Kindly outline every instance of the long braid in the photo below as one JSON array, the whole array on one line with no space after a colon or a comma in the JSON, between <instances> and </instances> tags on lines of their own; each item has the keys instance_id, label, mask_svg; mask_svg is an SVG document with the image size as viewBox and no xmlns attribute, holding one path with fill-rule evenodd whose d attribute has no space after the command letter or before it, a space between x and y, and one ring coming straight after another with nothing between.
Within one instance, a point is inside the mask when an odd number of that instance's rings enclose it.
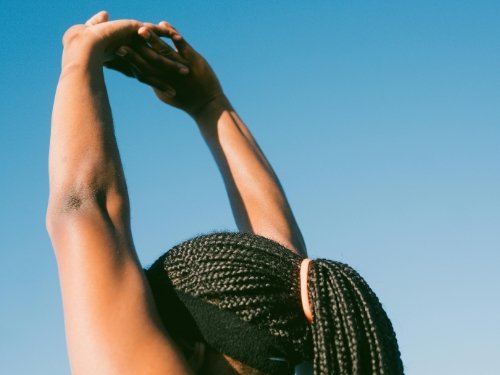
<instances>
[{"instance_id":1,"label":"long braid","mask_svg":"<svg viewBox=\"0 0 500 375\"><path fill-rule=\"evenodd\" d=\"M285 349L287 359L292 365L307 360L313 360L315 375L388 374L402 374L403 370L395 336L392 326L377 298L363 279L351 268L341 263L325 260L313 260L309 269L309 294L314 320L310 325L305 318L301 307L299 273L302 258L274 242L263 237L240 233L217 233L195 238L178 245L161 257L147 272L148 277L164 323L168 331L177 329L170 314L176 309L172 302L172 289L179 293L185 293L237 316L244 322L257 327L277 339Z\"/></svg>"},{"instance_id":2,"label":"long braid","mask_svg":"<svg viewBox=\"0 0 500 375\"><path fill-rule=\"evenodd\" d=\"M315 375L340 374L346 375L359 374L402 374L403 370L399 352L392 325L376 296L362 278L351 268L344 264L327 260L315 260L309 272L310 281L309 293L312 304L313 320L311 325L314 345L314 369Z\"/></svg>"}]
</instances>

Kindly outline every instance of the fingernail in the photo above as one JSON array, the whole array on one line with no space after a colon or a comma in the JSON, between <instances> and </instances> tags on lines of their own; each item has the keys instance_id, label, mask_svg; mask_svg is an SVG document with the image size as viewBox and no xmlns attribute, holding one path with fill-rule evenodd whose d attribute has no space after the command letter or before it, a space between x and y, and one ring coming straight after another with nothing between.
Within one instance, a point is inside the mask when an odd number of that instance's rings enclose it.
<instances>
[{"instance_id":1,"label":"fingernail","mask_svg":"<svg viewBox=\"0 0 500 375\"><path fill-rule=\"evenodd\" d=\"M126 49L122 47L117 50L116 50L115 54L121 57L124 57L127 53Z\"/></svg>"},{"instance_id":2,"label":"fingernail","mask_svg":"<svg viewBox=\"0 0 500 375\"><path fill-rule=\"evenodd\" d=\"M148 29L144 27L140 29L139 30L139 34L144 37L146 38L150 38L151 36L151 35Z\"/></svg>"},{"instance_id":3,"label":"fingernail","mask_svg":"<svg viewBox=\"0 0 500 375\"><path fill-rule=\"evenodd\" d=\"M184 75L189 73L189 69L186 67L183 66L179 68L179 72L180 74L184 74Z\"/></svg>"}]
</instances>

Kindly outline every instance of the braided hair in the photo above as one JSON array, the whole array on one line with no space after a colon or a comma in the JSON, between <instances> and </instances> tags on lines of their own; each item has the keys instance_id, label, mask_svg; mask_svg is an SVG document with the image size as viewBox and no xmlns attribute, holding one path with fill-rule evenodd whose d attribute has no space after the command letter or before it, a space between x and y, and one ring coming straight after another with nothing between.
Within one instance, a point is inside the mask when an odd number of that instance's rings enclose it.
<instances>
[{"instance_id":1,"label":"braided hair","mask_svg":"<svg viewBox=\"0 0 500 375\"><path fill-rule=\"evenodd\" d=\"M175 340L205 341L215 349L268 374L293 374L294 366L306 360L313 360L314 375L349 374L403 374L403 368L395 335L391 323L376 296L358 273L345 264L323 259L314 260L309 267L308 293L314 319L309 323L304 315L301 304L299 274L303 257L264 237L242 233L215 233L197 237L177 245L157 260L146 272L160 315L167 330Z\"/></svg>"}]
</instances>

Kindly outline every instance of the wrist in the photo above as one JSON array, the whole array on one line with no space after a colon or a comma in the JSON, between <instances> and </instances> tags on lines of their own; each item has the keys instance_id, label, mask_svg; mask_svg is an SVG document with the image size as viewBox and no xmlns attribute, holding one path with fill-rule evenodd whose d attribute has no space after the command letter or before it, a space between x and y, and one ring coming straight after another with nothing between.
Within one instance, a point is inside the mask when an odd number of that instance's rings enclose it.
<instances>
[{"instance_id":1,"label":"wrist","mask_svg":"<svg viewBox=\"0 0 500 375\"><path fill-rule=\"evenodd\" d=\"M64 51L62 58L62 72L77 70L89 70L102 69L103 64L102 59L95 55L91 53L86 53L81 50L70 52Z\"/></svg>"},{"instance_id":2,"label":"wrist","mask_svg":"<svg viewBox=\"0 0 500 375\"><path fill-rule=\"evenodd\" d=\"M94 45L87 43L80 43L78 44L73 44L65 45L63 50L62 57L62 69L64 70L69 67L74 67L76 66L84 68L97 67L103 67L104 55Z\"/></svg>"},{"instance_id":3,"label":"wrist","mask_svg":"<svg viewBox=\"0 0 500 375\"><path fill-rule=\"evenodd\" d=\"M65 47L63 51L60 79L62 79L68 76L78 76L82 79L94 79L97 77L103 77L103 61L102 56L90 47L80 46L75 48L71 47L67 48Z\"/></svg>"},{"instance_id":4,"label":"wrist","mask_svg":"<svg viewBox=\"0 0 500 375\"><path fill-rule=\"evenodd\" d=\"M215 96L206 103L196 111L189 113L197 123L199 126L203 126L207 124L207 123L211 123L218 119L221 113L225 111L232 111L232 106L227 97L223 93L219 93L221 94Z\"/></svg>"},{"instance_id":5,"label":"wrist","mask_svg":"<svg viewBox=\"0 0 500 375\"><path fill-rule=\"evenodd\" d=\"M80 66L84 67L89 66L103 66L105 52L98 40L95 36L84 30L73 27L66 32L63 38L63 47L62 62L63 70L65 66Z\"/></svg>"}]
</instances>

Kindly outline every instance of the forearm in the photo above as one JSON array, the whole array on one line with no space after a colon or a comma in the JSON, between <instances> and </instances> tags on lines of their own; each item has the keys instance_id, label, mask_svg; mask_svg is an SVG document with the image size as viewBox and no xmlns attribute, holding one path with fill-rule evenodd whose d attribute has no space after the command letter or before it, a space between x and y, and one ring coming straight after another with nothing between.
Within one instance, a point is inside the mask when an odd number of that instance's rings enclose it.
<instances>
[{"instance_id":1,"label":"forearm","mask_svg":"<svg viewBox=\"0 0 500 375\"><path fill-rule=\"evenodd\" d=\"M94 61L91 52L81 51L78 57L63 55L63 66L56 94L53 111L49 158L50 198L51 205L48 207L60 211L80 208L88 202L97 201L107 209L120 211L126 213L128 206L126 187L112 123L112 118L101 65Z\"/></svg>"},{"instance_id":2,"label":"forearm","mask_svg":"<svg viewBox=\"0 0 500 375\"><path fill-rule=\"evenodd\" d=\"M161 101L184 110L194 118L217 163L224 180L237 226L242 231L259 234L275 240L296 252L305 253L305 246L299 229L280 184L270 165L247 128L231 107L223 94L222 88L214 72L204 58L190 46L182 36L171 25L161 24L153 30L146 28L139 33L152 46L152 50L127 50L125 60L134 66L143 81L155 87L171 87L175 95L159 89L154 90ZM171 65L161 53L168 50L168 55L177 60L186 62L189 67L189 74L174 79L171 73ZM174 51L154 33L170 37L178 50Z\"/></svg>"},{"instance_id":3,"label":"forearm","mask_svg":"<svg viewBox=\"0 0 500 375\"><path fill-rule=\"evenodd\" d=\"M298 253L306 254L306 248L301 233L280 183L270 164L256 142L249 130L230 105L225 97L213 102L205 111L195 117L201 133L212 153L224 180L235 219L239 230L257 234L273 239Z\"/></svg>"}]
</instances>

